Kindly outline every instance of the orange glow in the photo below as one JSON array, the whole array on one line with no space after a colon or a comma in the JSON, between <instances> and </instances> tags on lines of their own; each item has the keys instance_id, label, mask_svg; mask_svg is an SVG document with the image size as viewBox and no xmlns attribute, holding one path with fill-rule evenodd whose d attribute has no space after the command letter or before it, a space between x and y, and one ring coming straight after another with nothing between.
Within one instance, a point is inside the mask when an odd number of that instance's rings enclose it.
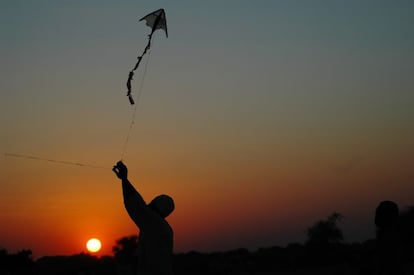
<instances>
[{"instance_id":1,"label":"orange glow","mask_svg":"<svg viewBox=\"0 0 414 275\"><path fill-rule=\"evenodd\" d=\"M157 174L154 164L139 159L126 162L130 170L130 180L147 202L159 193L166 193L172 196L176 202L176 209L168 219L174 230L176 251L223 249L249 245L257 238L260 246L260 236L268 239L271 245L283 240L284 232L294 232L303 237L303 230L318 218L323 218L332 211L342 212L346 216L358 212L357 205L342 198L351 198L361 201L366 213L381 199L391 194L407 204L413 191L412 185L398 185L407 196L400 196L395 185L385 184L381 190L374 189L382 179L390 178L397 166L391 170L384 169L385 165L368 160L346 174L331 167L329 161L315 158L311 165L305 165L311 161L292 159L282 162L275 159L253 163L247 168L248 161L240 159L229 162L227 166L220 162L204 162L205 166L185 160L185 167L169 162L169 169ZM0 235L8 238L1 244L12 251L27 248L32 249L35 257L46 255L71 255L85 250L85 240L95 235L105 244L96 256L112 255L112 248L118 238L138 233L138 229L128 216L124 208L120 183L110 171L70 168L35 162L21 163L16 160L8 160L1 176L5 176L3 192ZM24 174L18 173L19 169L29 171ZM167 166L160 160L160 167ZM412 174L404 177L413 179ZM7 185L11 180L15 185ZM18 185L26 187L19 189Z\"/></svg>"}]
</instances>

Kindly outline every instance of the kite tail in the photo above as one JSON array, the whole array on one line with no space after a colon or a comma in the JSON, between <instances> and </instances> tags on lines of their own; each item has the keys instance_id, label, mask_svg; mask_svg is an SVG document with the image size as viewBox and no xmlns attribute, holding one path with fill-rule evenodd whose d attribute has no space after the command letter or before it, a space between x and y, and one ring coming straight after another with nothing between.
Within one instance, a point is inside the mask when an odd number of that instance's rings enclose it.
<instances>
[{"instance_id":1,"label":"kite tail","mask_svg":"<svg viewBox=\"0 0 414 275\"><path fill-rule=\"evenodd\" d=\"M131 83L133 79L134 73L134 71L136 71L140 64L143 57L147 52L149 50L150 50L151 45L151 41L153 32L151 32L151 33L148 37L148 42L143 52L140 56L137 57L138 60L134 67L129 73L126 85L127 87L127 95L129 99L131 105L135 104L134 100L131 95L132 90L132 86Z\"/></svg>"},{"instance_id":2,"label":"kite tail","mask_svg":"<svg viewBox=\"0 0 414 275\"><path fill-rule=\"evenodd\" d=\"M143 72L141 82L140 80L140 85L137 91L136 99L136 103L132 113L131 120L127 134L127 136L124 143L122 152L121 157L120 159L123 160L129 141L130 137L132 133L132 129L135 124L135 119L137 111L138 108L140 103L140 99L142 95L144 84L150 57L151 55L151 50L149 50L146 60L144 64Z\"/></svg>"}]
</instances>

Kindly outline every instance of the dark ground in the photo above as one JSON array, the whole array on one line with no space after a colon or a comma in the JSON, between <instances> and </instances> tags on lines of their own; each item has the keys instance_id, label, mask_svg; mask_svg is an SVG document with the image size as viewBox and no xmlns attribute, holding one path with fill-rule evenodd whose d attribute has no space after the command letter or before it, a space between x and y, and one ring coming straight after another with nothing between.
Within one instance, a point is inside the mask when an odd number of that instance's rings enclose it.
<instances>
[{"instance_id":1,"label":"dark ground","mask_svg":"<svg viewBox=\"0 0 414 275\"><path fill-rule=\"evenodd\" d=\"M299 244L291 244L286 247L273 247L263 248L253 252L243 248L224 252L202 253L194 251L174 255L174 275L198 274L202 275L217 274L261 274L298 275L327 274L362 275L374 274L378 264L376 258L375 241L371 240L363 243L347 244L339 244L322 248ZM134 266L136 259L134 255L108 256L99 258L86 254L80 254L69 256L50 256L32 260L30 250L23 250L15 254L9 254L4 250L0 250L0 274L8 275L39 274L50 275L54 274L65 275L104 275L133 274ZM403 269L406 275L414 274L414 253L405 251L399 259L399 264Z\"/></svg>"}]
</instances>

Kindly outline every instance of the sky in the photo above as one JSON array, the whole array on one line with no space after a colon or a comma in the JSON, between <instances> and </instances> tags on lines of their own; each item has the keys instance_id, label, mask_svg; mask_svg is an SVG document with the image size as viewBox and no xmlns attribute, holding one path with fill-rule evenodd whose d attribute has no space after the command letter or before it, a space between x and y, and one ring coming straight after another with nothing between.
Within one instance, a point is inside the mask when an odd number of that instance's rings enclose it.
<instances>
[{"instance_id":1,"label":"sky","mask_svg":"<svg viewBox=\"0 0 414 275\"><path fill-rule=\"evenodd\" d=\"M40 1L1 0L0 5L0 154L0 247L12 252L31 248L35 257L50 255L70 255L86 251L85 244L90 237L98 237L104 246L98 255L110 255L117 239L139 233L123 208L121 185L110 169L121 158L129 168L129 179L148 202L156 195L164 193L174 197L176 209L167 219L175 231L175 252L226 250L241 247L250 249L306 241L306 228L337 210L345 217L339 224L348 242L361 241L375 237L373 217L377 204L383 200L393 200L403 207L413 205L414 183L414 32L414 1L120 1L108 0ZM155 33L149 57L140 65L132 85L135 98L139 85L143 87L129 141L125 143L134 111L125 94L128 74L145 46L150 29L138 19L159 8L165 8L169 37L160 30ZM4 153L20 154L48 159L85 163L103 168L83 167L30 159L10 157ZM148 61L145 79L142 73Z\"/></svg>"}]
</instances>

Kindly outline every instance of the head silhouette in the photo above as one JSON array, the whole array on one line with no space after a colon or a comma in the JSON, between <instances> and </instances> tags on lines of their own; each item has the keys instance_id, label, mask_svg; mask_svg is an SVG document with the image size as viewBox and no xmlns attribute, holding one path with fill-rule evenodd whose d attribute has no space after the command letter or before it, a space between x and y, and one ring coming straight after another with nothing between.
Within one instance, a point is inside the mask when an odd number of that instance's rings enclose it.
<instances>
[{"instance_id":1,"label":"head silhouette","mask_svg":"<svg viewBox=\"0 0 414 275\"><path fill-rule=\"evenodd\" d=\"M149 207L159 214L161 217L165 218L170 215L173 211L175 207L173 199L170 196L166 195L160 195L156 197L150 202Z\"/></svg>"},{"instance_id":2,"label":"head silhouette","mask_svg":"<svg viewBox=\"0 0 414 275\"><path fill-rule=\"evenodd\" d=\"M392 227L396 222L398 218L399 214L399 210L398 206L395 202L391 201L382 201L378 206L376 210L375 221L376 226L379 228L385 228Z\"/></svg>"}]
</instances>

